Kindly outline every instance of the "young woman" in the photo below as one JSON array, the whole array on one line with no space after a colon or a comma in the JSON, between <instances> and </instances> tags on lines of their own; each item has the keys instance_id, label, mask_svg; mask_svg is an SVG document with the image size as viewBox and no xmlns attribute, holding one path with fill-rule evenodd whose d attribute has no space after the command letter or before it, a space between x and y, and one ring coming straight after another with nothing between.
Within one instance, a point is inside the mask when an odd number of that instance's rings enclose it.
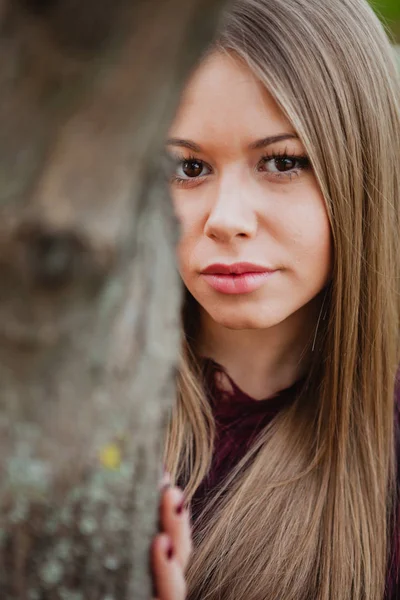
<instances>
[{"instance_id":1,"label":"young woman","mask_svg":"<svg viewBox=\"0 0 400 600\"><path fill-rule=\"evenodd\" d=\"M160 515L164 532L155 538L152 554L157 596L161 600L386 600L396 598L398 553L396 460L397 420L395 379L399 363L400 189L400 88L391 46L377 18L364 0L240 0L233 3L223 21L218 39L196 70L185 91L166 146L175 166L170 181L175 210L182 226L177 259L186 294L183 316L183 347L177 398L166 442L165 465L175 486L164 492ZM189 510L181 507L183 495Z\"/></svg>"}]
</instances>

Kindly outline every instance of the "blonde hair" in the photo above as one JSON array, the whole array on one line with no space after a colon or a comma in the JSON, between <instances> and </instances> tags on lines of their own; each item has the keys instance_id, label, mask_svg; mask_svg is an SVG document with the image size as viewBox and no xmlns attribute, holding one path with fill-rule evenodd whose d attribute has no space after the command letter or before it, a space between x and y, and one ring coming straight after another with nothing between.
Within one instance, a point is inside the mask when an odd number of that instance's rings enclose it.
<instances>
[{"instance_id":1,"label":"blonde hair","mask_svg":"<svg viewBox=\"0 0 400 600\"><path fill-rule=\"evenodd\" d=\"M394 382L399 359L399 301L400 89L392 48L380 23L365 0L239 0L226 12L214 50L228 52L245 62L272 94L301 137L325 199L331 225L334 250L333 278L328 290L326 320L321 320L311 371L301 395L266 427L245 457L239 463L204 510L195 540L195 551L187 572L190 599L269 600L383 600L396 500L396 465L394 435ZM175 480L184 480L188 502L210 468L215 431L212 413L204 392L201 365L195 351L196 329L196 305L188 293L183 313L183 351L178 383L178 400L172 414L166 442L165 463Z\"/></svg>"}]
</instances>

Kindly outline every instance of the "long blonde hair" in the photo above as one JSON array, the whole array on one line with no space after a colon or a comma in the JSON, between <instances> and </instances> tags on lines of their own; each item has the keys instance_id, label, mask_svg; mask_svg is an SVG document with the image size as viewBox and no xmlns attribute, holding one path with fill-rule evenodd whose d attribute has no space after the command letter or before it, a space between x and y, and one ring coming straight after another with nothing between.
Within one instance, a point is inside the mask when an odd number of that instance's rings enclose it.
<instances>
[{"instance_id":1,"label":"long blonde hair","mask_svg":"<svg viewBox=\"0 0 400 600\"><path fill-rule=\"evenodd\" d=\"M228 52L243 60L272 94L301 137L324 196L331 225L334 250L333 278L327 292L326 319L321 319L310 373L301 395L266 427L250 450L225 481L225 485L208 504L195 539L195 551L187 572L190 600L382 600L395 511L396 489L394 426L394 380L399 361L400 191L400 89L392 48L380 23L365 0L241 0L234 2L225 15L214 51ZM165 464L175 480L184 480L188 502L210 467L215 433L212 413L204 392L200 360L195 351L196 329L196 304L188 293L183 312L183 351L178 383L178 400L171 416L165 451Z\"/></svg>"}]
</instances>

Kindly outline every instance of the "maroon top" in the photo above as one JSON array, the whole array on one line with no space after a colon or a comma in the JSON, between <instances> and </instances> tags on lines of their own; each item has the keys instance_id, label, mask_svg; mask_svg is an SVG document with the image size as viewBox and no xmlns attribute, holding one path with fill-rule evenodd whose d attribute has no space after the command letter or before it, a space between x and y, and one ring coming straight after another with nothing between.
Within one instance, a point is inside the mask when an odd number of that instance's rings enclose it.
<instances>
[{"instance_id":1,"label":"maroon top","mask_svg":"<svg viewBox=\"0 0 400 600\"><path fill-rule=\"evenodd\" d=\"M191 504L193 527L195 532L197 518L211 496L225 477L246 453L257 435L278 413L281 409L294 401L303 383L300 381L271 398L263 400L256 400L241 390L221 366L211 359L206 359L204 365L205 384L208 397L213 410L216 426L216 436L214 452L210 471L196 491ZM394 537L387 579L387 592L383 600L400 600L400 583L396 576L400 553L400 535L397 531ZM223 391L219 386L218 375L222 371L232 387L232 392ZM400 421L400 386L396 386L396 426ZM398 435L398 456L400 456L400 435ZM398 480L400 484L400 460L398 466Z\"/></svg>"}]
</instances>

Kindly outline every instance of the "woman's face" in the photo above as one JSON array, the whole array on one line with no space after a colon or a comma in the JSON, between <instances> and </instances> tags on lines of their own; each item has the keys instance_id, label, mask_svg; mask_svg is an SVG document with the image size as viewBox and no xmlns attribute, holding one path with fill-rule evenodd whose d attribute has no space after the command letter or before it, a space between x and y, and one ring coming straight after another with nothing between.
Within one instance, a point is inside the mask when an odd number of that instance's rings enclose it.
<instances>
[{"instance_id":1,"label":"woman's face","mask_svg":"<svg viewBox=\"0 0 400 600\"><path fill-rule=\"evenodd\" d=\"M170 130L167 148L174 161L174 172L170 184L175 210L181 225L181 236L177 251L180 274L186 287L211 318L221 325L234 329L268 328L281 322L311 301L329 281L331 267L331 240L330 227L323 198L301 142L293 128L271 96L243 64L231 56L214 52L196 71L184 92L178 112Z\"/></svg>"}]
</instances>

